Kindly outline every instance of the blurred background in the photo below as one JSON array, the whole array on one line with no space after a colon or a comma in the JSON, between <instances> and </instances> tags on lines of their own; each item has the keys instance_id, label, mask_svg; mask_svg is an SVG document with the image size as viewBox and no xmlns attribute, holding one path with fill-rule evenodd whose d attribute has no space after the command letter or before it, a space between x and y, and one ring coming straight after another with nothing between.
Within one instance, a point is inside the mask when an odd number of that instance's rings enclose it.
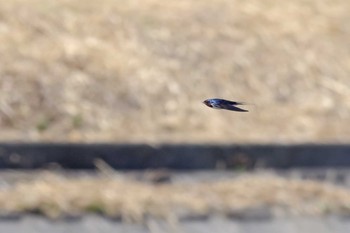
<instances>
[{"instance_id":1,"label":"blurred background","mask_svg":"<svg viewBox=\"0 0 350 233\"><path fill-rule=\"evenodd\" d=\"M1 3L0 44L0 138L4 141L49 142L173 142L258 143L348 142L350 135L349 117L350 61L350 2L343 0L330 1L300 0L289 2L274 0L231 1L227 0L183 1L138 0L122 1L111 0L95 1L69 1L15 0ZM203 99L217 97L253 103L250 114L240 114L209 109L202 104Z\"/></svg>"},{"instance_id":2,"label":"blurred background","mask_svg":"<svg viewBox=\"0 0 350 233\"><path fill-rule=\"evenodd\" d=\"M120 174L113 170L113 166L102 160L97 161L98 174L84 173L61 170L56 174L36 170L10 171L3 165L7 160L17 164L23 157L28 165L35 156L24 157L18 152L7 153L7 145L11 144L13 152L24 143L28 145L67 143L122 145L144 144L149 145L202 145L205 150L205 145L243 145L264 144L268 145L329 144L337 145L332 150L346 154L350 149L346 146L350 140L350 0L296 0L292 1L272 0L127 0L80 1L76 0L13 0L0 2L0 141L1 179L4 185L0 191L0 208L7 213L30 212L55 217L65 214L76 216L85 211L140 221L146 216L166 216L178 206L185 209L186 216L205 216L209 213L222 212L239 219L253 208L253 216L265 215L266 207L278 207L278 213L286 212L294 214L321 215L325 213L350 213L350 195L346 170L340 175L325 163L322 181L309 180L299 172L289 171L282 176L274 171L268 171L267 178L258 171L245 171L245 167L227 171L209 171L197 174L174 174L167 170ZM214 110L205 106L201 101L215 97L250 103L249 114ZM72 162L73 152L55 156L65 162ZM81 197L81 190L96 191L92 193L85 192L86 199ZM45 168L58 169L59 165L48 164ZM217 224L214 233L228 222ZM161 187L153 184L164 181L166 185ZM151 222L147 229L155 229ZM280 152L271 150L275 157ZM85 158L83 153L73 155ZM343 184L333 187L335 181ZM312 150L301 155L309 156ZM125 198L136 193L133 199ZM197 153L190 149L185 153ZM111 154L117 159L119 153ZM123 164L122 158L116 162Z\"/></svg>"}]
</instances>

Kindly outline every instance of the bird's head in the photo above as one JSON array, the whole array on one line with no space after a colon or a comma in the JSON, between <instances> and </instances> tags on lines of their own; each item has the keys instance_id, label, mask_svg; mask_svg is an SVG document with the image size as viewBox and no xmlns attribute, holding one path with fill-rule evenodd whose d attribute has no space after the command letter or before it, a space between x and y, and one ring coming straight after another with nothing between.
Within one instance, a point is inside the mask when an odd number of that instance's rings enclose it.
<instances>
[{"instance_id":1,"label":"bird's head","mask_svg":"<svg viewBox=\"0 0 350 233\"><path fill-rule=\"evenodd\" d=\"M213 106L210 100L204 100L203 103L209 107L213 107Z\"/></svg>"}]
</instances>

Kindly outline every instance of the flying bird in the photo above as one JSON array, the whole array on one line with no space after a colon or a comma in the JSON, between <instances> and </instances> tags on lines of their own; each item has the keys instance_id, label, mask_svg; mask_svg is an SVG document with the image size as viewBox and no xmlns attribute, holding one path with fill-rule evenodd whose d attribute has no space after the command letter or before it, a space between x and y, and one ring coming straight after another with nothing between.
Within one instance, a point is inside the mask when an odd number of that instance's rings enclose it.
<instances>
[{"instance_id":1,"label":"flying bird","mask_svg":"<svg viewBox=\"0 0 350 233\"><path fill-rule=\"evenodd\" d=\"M235 106L238 105L245 105L245 103L226 100L224 99L215 98L211 99L208 99L202 102L209 107L216 109L223 109L232 111L243 112L247 112L249 111Z\"/></svg>"}]
</instances>

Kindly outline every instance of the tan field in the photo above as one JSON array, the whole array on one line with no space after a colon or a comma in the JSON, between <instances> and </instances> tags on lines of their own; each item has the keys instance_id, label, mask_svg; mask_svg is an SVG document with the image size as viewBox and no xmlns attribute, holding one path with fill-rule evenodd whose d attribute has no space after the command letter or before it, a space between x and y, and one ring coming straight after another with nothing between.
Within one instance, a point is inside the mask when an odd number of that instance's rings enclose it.
<instances>
[{"instance_id":1,"label":"tan field","mask_svg":"<svg viewBox=\"0 0 350 233\"><path fill-rule=\"evenodd\" d=\"M349 142L350 138L350 22L350 0L296 0L292 1L276 0L164 0L127 1L117 0L87 1L69 0L13 0L0 2L0 140L5 141L17 140L32 142L36 141L107 142L212 142L216 143L249 142L265 143L272 142L292 143L305 142ZM201 101L211 97L219 97L252 103L249 113L238 113L213 110L203 105Z\"/></svg>"},{"instance_id":2,"label":"tan field","mask_svg":"<svg viewBox=\"0 0 350 233\"><path fill-rule=\"evenodd\" d=\"M267 174L249 175L241 175L236 178L224 179L212 181L189 183L183 182L172 184L154 184L132 180L115 174L103 175L95 177L66 178L50 173L42 173L37 174L40 178L29 181L21 181L9 187L0 189L0 207L3 213L13 213L30 212L39 213L54 218L67 215L72 216L81 215L85 213L96 213L131 221L141 222L148 217L171 219L211 215L216 214L230 215L241 214L248 210L263 208L274 216L323 216L329 214L348 215L350 210L350 193L348 189L320 182L281 178Z\"/></svg>"}]
</instances>

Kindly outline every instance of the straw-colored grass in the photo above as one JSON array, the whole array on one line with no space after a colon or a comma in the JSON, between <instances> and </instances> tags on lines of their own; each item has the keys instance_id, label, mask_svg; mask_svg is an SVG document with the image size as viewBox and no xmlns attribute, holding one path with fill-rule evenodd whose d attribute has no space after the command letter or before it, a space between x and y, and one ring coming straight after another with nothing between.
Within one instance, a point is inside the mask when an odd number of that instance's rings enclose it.
<instances>
[{"instance_id":1,"label":"straw-colored grass","mask_svg":"<svg viewBox=\"0 0 350 233\"><path fill-rule=\"evenodd\" d=\"M290 180L270 175L242 175L233 179L224 179L216 182L152 184L119 177L118 175L72 178L68 178L51 173L47 174L43 173L38 178L28 182L18 182L6 188L0 189L0 210L5 213L18 212L38 212L51 217L89 213L100 213L114 217L120 217L125 220L142 221L148 216L159 218L172 218L201 215L239 213L245 210L264 207L276 212L294 215L318 215L334 213L340 214L349 213L350 209L350 190L348 189L314 181Z\"/></svg>"},{"instance_id":2,"label":"straw-colored grass","mask_svg":"<svg viewBox=\"0 0 350 233\"><path fill-rule=\"evenodd\" d=\"M0 2L0 140L49 141L103 141L230 142L261 142L350 141L350 112L350 27L350 1L346 0L214 0L142 0L104 0L100 1L90 0L13 0ZM219 97L254 103L251 114L241 114L212 110L200 103L208 97Z\"/></svg>"}]
</instances>

